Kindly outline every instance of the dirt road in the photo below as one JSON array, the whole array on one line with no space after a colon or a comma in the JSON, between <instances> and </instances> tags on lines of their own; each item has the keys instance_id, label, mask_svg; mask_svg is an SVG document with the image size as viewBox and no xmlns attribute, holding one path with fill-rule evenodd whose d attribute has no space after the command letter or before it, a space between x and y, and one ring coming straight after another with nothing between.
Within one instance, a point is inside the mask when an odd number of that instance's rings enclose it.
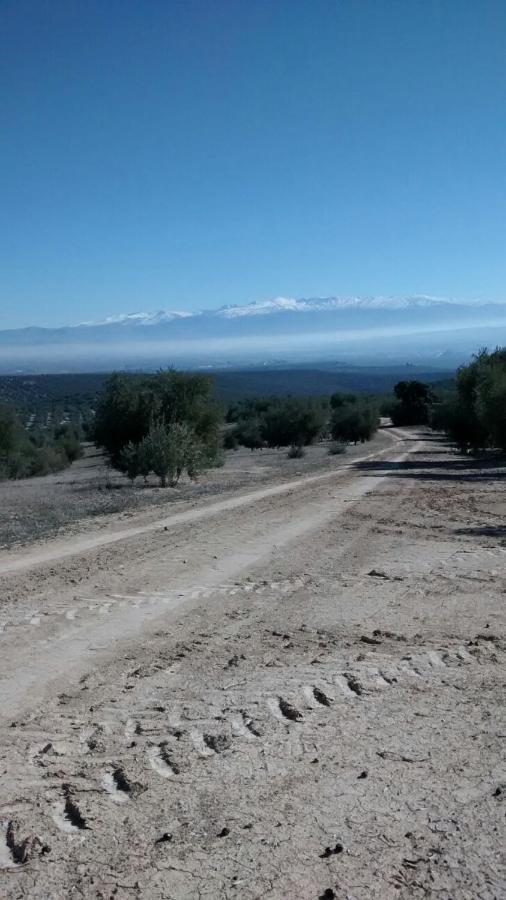
<instances>
[{"instance_id":1,"label":"dirt road","mask_svg":"<svg viewBox=\"0 0 506 900\"><path fill-rule=\"evenodd\" d=\"M505 786L501 750L506 728L501 707L505 657L503 605L506 586L503 469L460 459L431 436L392 431L392 447L341 468L177 510L172 516L61 540L16 555L1 555L0 674L2 783L0 790L0 894L7 897L160 898L388 898L392 897L495 898L506 895L500 856Z\"/></svg>"}]
</instances>

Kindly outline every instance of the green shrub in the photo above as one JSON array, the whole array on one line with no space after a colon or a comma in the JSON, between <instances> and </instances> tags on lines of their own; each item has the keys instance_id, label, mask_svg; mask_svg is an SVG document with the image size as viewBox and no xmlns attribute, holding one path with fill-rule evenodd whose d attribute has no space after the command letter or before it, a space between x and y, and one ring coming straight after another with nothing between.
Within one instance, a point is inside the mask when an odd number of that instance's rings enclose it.
<instances>
[{"instance_id":1,"label":"green shrub","mask_svg":"<svg viewBox=\"0 0 506 900\"><path fill-rule=\"evenodd\" d=\"M241 420L236 426L233 433L238 443L252 450L261 448L265 446L265 440L263 440L261 422L258 420Z\"/></svg>"},{"instance_id":2,"label":"green shrub","mask_svg":"<svg viewBox=\"0 0 506 900\"><path fill-rule=\"evenodd\" d=\"M293 444L289 449L287 454L288 458L293 459L297 459L302 458L306 455L306 451L304 447L297 444Z\"/></svg>"},{"instance_id":3,"label":"green shrub","mask_svg":"<svg viewBox=\"0 0 506 900\"><path fill-rule=\"evenodd\" d=\"M177 372L170 370L151 375L137 377L114 373L108 380L97 405L93 437L96 444L104 448L115 466L119 464L122 450L130 443L138 446L148 434L151 428L161 423L167 428L177 424L186 424L205 452L209 464L221 446L219 428L221 420L221 412L213 398L213 382L208 376Z\"/></svg>"},{"instance_id":4,"label":"green shrub","mask_svg":"<svg viewBox=\"0 0 506 900\"><path fill-rule=\"evenodd\" d=\"M81 446L76 433L71 427L59 428L52 434L39 429L33 429L29 432L25 429L12 409L3 405L0 408L0 478L12 478L16 479L47 474L61 470L81 455Z\"/></svg>"},{"instance_id":5,"label":"green shrub","mask_svg":"<svg viewBox=\"0 0 506 900\"><path fill-rule=\"evenodd\" d=\"M398 426L423 425L429 423L430 408L435 398L430 388L425 383L415 380L397 382L393 390L398 401L391 406L390 414L393 424Z\"/></svg>"},{"instance_id":6,"label":"green shrub","mask_svg":"<svg viewBox=\"0 0 506 900\"><path fill-rule=\"evenodd\" d=\"M186 423L174 423L167 426L162 422L151 426L146 436L138 446L151 471L159 478L161 487L169 485L176 486L182 474L186 471L190 478L195 479L206 457L205 448L199 442L191 428ZM135 445L132 445L132 472L139 474L138 458ZM125 461L128 462L129 453Z\"/></svg>"},{"instance_id":7,"label":"green shrub","mask_svg":"<svg viewBox=\"0 0 506 900\"><path fill-rule=\"evenodd\" d=\"M132 484L134 483L136 478L141 474L139 462L139 446L130 442L120 451L118 462L118 469L127 475ZM146 474L148 474L151 468L150 466Z\"/></svg>"},{"instance_id":8,"label":"green shrub","mask_svg":"<svg viewBox=\"0 0 506 900\"><path fill-rule=\"evenodd\" d=\"M358 402L357 394L350 393L336 392L330 396L330 406L332 410L337 409L350 404L354 404Z\"/></svg>"},{"instance_id":9,"label":"green shrub","mask_svg":"<svg viewBox=\"0 0 506 900\"><path fill-rule=\"evenodd\" d=\"M506 450L506 348L499 348L491 353L485 350L480 351L469 364L459 369L456 380L456 393L448 400L434 407L430 422L433 427L445 431L461 450L475 452L488 448L495 448Z\"/></svg>"},{"instance_id":10,"label":"green shrub","mask_svg":"<svg viewBox=\"0 0 506 900\"><path fill-rule=\"evenodd\" d=\"M377 409L371 405L363 403L342 406L334 409L331 420L331 433L334 440L339 443L353 443L369 441L378 428L379 420Z\"/></svg>"},{"instance_id":11,"label":"green shrub","mask_svg":"<svg viewBox=\"0 0 506 900\"><path fill-rule=\"evenodd\" d=\"M225 450L238 450L239 442L235 428L226 432L223 439L223 446Z\"/></svg>"},{"instance_id":12,"label":"green shrub","mask_svg":"<svg viewBox=\"0 0 506 900\"><path fill-rule=\"evenodd\" d=\"M263 418L261 425L261 434L268 446L277 447L294 445L301 446L306 446L312 443L324 431L327 420L326 410L321 402L312 398L298 397L289 397L285 399L280 399L269 408Z\"/></svg>"},{"instance_id":13,"label":"green shrub","mask_svg":"<svg viewBox=\"0 0 506 900\"><path fill-rule=\"evenodd\" d=\"M334 441L329 447L328 451L329 455L341 455L346 453L347 448L345 443L337 441Z\"/></svg>"}]
</instances>

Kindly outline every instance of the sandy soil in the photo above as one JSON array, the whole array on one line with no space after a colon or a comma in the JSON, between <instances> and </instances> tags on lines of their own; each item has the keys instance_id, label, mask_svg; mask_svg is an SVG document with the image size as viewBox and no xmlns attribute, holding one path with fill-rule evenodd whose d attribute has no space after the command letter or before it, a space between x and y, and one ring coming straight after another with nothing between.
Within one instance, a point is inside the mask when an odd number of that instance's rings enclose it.
<instances>
[{"instance_id":1,"label":"sandy soil","mask_svg":"<svg viewBox=\"0 0 506 900\"><path fill-rule=\"evenodd\" d=\"M224 453L224 466L211 469L201 475L197 482L182 481L175 489L160 489L156 478L150 477L146 486L139 478L133 488L125 476L107 466L104 456L91 445L85 445L85 456L66 470L43 477L0 482L0 550L23 546L61 534L106 528L143 511L148 515L160 515L160 508L172 509L172 504L190 500L198 503L207 497L232 492L258 484L282 480L317 470L330 470L364 452L362 447L350 447L342 458L329 455L330 442L325 441L307 448L305 458L288 460L286 449L267 449L252 451L242 448ZM381 449L389 444L389 430L380 430L371 443L371 449Z\"/></svg>"},{"instance_id":2,"label":"sandy soil","mask_svg":"<svg viewBox=\"0 0 506 900\"><path fill-rule=\"evenodd\" d=\"M0 557L2 577L0 682L2 784L0 790L0 894L7 897L67 898L325 898L497 898L506 896L503 861L505 775L503 770L504 596L506 585L503 467L458 458L435 437L391 430L391 444L361 452L330 470L269 481L219 497L177 502L172 514L141 511L133 518Z\"/></svg>"}]
</instances>

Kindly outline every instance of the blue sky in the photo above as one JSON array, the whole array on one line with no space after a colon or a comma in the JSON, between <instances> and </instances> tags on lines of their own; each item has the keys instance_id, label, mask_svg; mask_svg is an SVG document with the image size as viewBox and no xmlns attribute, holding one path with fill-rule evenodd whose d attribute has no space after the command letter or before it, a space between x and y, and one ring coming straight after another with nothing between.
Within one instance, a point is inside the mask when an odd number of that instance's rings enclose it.
<instances>
[{"instance_id":1,"label":"blue sky","mask_svg":"<svg viewBox=\"0 0 506 900\"><path fill-rule=\"evenodd\" d=\"M209 307L275 296L427 293L446 296L506 299L506 2L500 0L121 0L3 0L0 13L1 156L0 327L71 322L141 309Z\"/></svg>"}]
</instances>

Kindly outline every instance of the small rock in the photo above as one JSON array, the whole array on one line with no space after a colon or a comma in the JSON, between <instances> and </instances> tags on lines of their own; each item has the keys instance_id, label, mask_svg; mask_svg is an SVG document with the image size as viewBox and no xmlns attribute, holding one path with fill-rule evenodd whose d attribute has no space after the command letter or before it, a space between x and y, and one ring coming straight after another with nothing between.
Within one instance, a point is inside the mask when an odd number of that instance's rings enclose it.
<instances>
[{"instance_id":1,"label":"small rock","mask_svg":"<svg viewBox=\"0 0 506 900\"><path fill-rule=\"evenodd\" d=\"M329 858L330 856L337 855L343 852L344 848L341 843L337 843L334 847L326 847L322 854L320 854L320 858Z\"/></svg>"},{"instance_id":2,"label":"small rock","mask_svg":"<svg viewBox=\"0 0 506 900\"><path fill-rule=\"evenodd\" d=\"M172 839L172 834L165 832L160 837L155 840L155 844L159 844L167 842L170 842Z\"/></svg>"}]
</instances>

